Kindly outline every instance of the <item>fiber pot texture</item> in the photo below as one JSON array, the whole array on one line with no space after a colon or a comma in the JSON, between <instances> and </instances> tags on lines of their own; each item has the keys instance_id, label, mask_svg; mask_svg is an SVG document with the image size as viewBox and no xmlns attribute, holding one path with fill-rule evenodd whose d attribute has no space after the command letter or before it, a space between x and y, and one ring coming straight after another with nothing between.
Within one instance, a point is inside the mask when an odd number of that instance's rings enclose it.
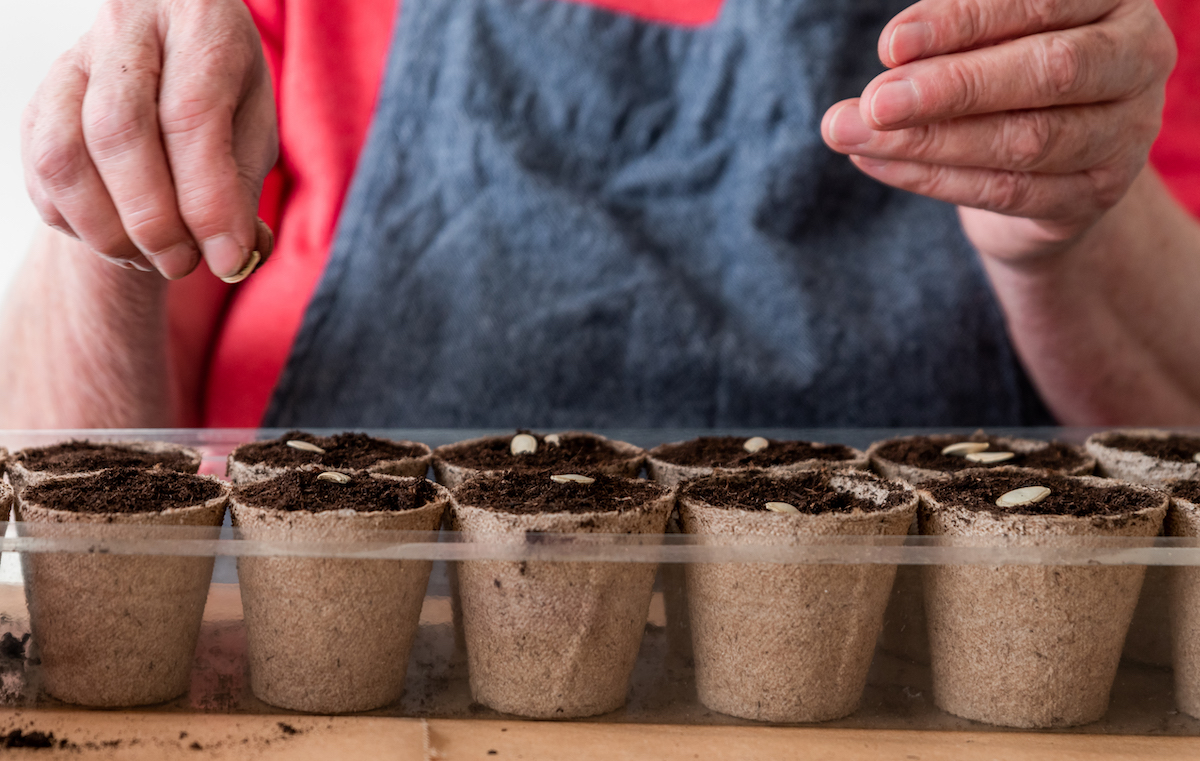
<instances>
[{"instance_id":1,"label":"fiber pot texture","mask_svg":"<svg viewBox=\"0 0 1200 761\"><path fill-rule=\"evenodd\" d=\"M814 722L841 718L858 709L895 572L895 565L831 565L748 563L692 563L686 569L698 695L704 705L716 711L754 720L777 722ZM909 485L886 481L866 472L813 472L777 479L754 476L717 476L688 483L680 493L679 508L686 534L762 537L789 545L832 535L904 535L917 510L917 495ZM763 509L764 502L781 501L789 485L841 498L836 509L795 504L802 514L782 514ZM717 506L710 501L717 491L727 506Z\"/></svg>"},{"instance_id":2,"label":"fiber pot texture","mask_svg":"<svg viewBox=\"0 0 1200 761\"><path fill-rule=\"evenodd\" d=\"M453 490L469 477L486 472L503 472L511 470L539 470L550 469L556 472L596 472L628 478L637 478L645 459L645 452L639 447L586 432L570 431L556 434L530 434L537 442L537 451L528 455L511 455L512 435L484 437L438 447L433 452L433 467L436 481ZM604 454L604 458L593 462L570 462L569 453L575 444L594 443ZM491 466L483 467L466 463L462 459L466 451L483 447L492 454ZM559 442L558 447L546 441L547 436L556 436Z\"/></svg>"},{"instance_id":3,"label":"fiber pot texture","mask_svg":"<svg viewBox=\"0 0 1200 761\"><path fill-rule=\"evenodd\" d=\"M7 460L6 467L8 478L14 489L18 493L27 485L38 483L52 477L74 473L95 472L107 466L63 470L59 469L52 470L29 466L25 458L39 454L53 447L33 447L13 453ZM178 454L183 458L175 471L193 474L198 473L202 463L202 454L194 448L163 442L148 441L78 442L100 446L108 446L118 450L124 450L132 454ZM152 465L145 465L145 469L151 469Z\"/></svg>"},{"instance_id":4,"label":"fiber pot texture","mask_svg":"<svg viewBox=\"0 0 1200 761\"><path fill-rule=\"evenodd\" d=\"M994 724L1026 728L1066 727L1097 721L1106 711L1123 643L1143 579L1144 566L948 565L924 567L924 589L930 636L935 704L949 713ZM1093 477L1067 477L1017 469L994 469L985 471L965 471L944 484L930 484L923 490L920 517L922 534L956 537L1009 537L1009 543L1021 546L1059 546L1069 537L1071 546L1087 546L1089 537L1154 537L1159 533L1167 506L1166 495L1151 489ZM1063 492L1073 488L1094 489L1112 503L1126 497L1132 506L1107 514L1072 515L1068 500L1048 496L1041 508L1067 514L1029 514L1040 505L1003 509L981 502L971 509L966 494L976 488L981 500L993 501L1012 489L1039 484Z\"/></svg>"},{"instance_id":5,"label":"fiber pot texture","mask_svg":"<svg viewBox=\"0 0 1200 761\"><path fill-rule=\"evenodd\" d=\"M244 556L238 558L238 573L249 639L250 682L254 694L267 703L294 710L321 713L339 713L369 710L393 703L402 696L406 670L431 569L431 561ZM250 485L237 488L230 503L235 524L247 540L364 542L381 540L380 531L436 531L451 499L448 490L421 479L433 496L418 507L404 510L384 510L367 503L359 508L319 511L270 507L246 494ZM331 488L352 488L358 480L390 482L407 488L419 479L359 473L350 484ZM311 471L294 476L316 480L317 472Z\"/></svg>"},{"instance_id":6,"label":"fiber pot texture","mask_svg":"<svg viewBox=\"0 0 1200 761\"><path fill-rule=\"evenodd\" d=\"M1085 444L1088 452L1097 458L1099 475L1151 486L1162 487L1178 479L1200 480L1200 464L1191 458L1200 448L1200 437L1183 436L1160 430L1125 430L1104 432L1092 435ZM1171 667L1172 649L1169 603L1170 572L1165 566L1150 566L1147 571L1143 588L1125 644L1123 656L1133 661L1163 667ZM1175 457L1165 457L1131 450L1130 444L1139 441L1167 444L1178 450Z\"/></svg>"},{"instance_id":7,"label":"fiber pot texture","mask_svg":"<svg viewBox=\"0 0 1200 761\"><path fill-rule=\"evenodd\" d=\"M939 460L942 447L961 442L986 442L990 445L987 451L1009 451L1022 456L1036 455L1048 470L1069 475L1089 475L1094 472L1096 461L1077 447L1031 439L987 435L983 430L970 434L937 434L901 437L873 443L867 450L872 470L885 477L900 479L916 486L960 471L966 467L957 467L952 470L918 466L886 457L888 447L903 442L928 442ZM883 649L917 663L928 664L930 657L920 567L911 565L899 567L880 640ZM956 465L969 466L969 460L956 456L950 461ZM908 533L916 536L918 529L915 520Z\"/></svg>"},{"instance_id":8,"label":"fiber pot texture","mask_svg":"<svg viewBox=\"0 0 1200 761\"><path fill-rule=\"evenodd\" d=\"M623 706L646 622L656 567L653 563L478 560L459 563L459 578L471 690L475 700L502 712L536 718L568 719L606 713ZM612 480L633 485L635 499L621 509L598 509L593 511L525 513L507 512L473 500L467 490L478 484L482 493L504 491L506 483L520 489L530 482L549 478L547 473L482 475L456 488L451 523L469 541L524 545L527 532L575 533L662 534L673 505L674 494L650 483L596 475L596 486ZM563 484L564 502L589 485Z\"/></svg>"},{"instance_id":9,"label":"fiber pot texture","mask_svg":"<svg viewBox=\"0 0 1200 761\"><path fill-rule=\"evenodd\" d=\"M215 558L89 553L23 553L22 565L36 656L41 662L42 688L64 702L96 707L115 708L157 703L172 699L188 691L195 650ZM69 481L89 482L110 471L96 473L50 478L24 491L17 501L18 530L27 535L62 537L90 537L96 524L119 524L146 528L135 533L138 538L172 538L172 534L154 530L158 526L221 526L229 487L213 477L192 475L178 477L214 483L217 496L194 505L151 512L117 513L85 513L49 508L33 499L39 491Z\"/></svg>"},{"instance_id":10,"label":"fiber pot texture","mask_svg":"<svg viewBox=\"0 0 1200 761\"><path fill-rule=\"evenodd\" d=\"M815 450L844 451L848 456L844 459L827 459L816 457L781 463L772 463L773 450L771 445L752 455L749 451L741 451L743 464L714 467L685 464L671 461L671 452L681 446L693 442L674 442L656 447L647 453L646 466L650 479L667 487L674 487L685 481L713 475L740 472L752 469L762 470L773 476L784 476L791 473L830 468L862 470L868 468L868 459L865 453L849 447L811 442L770 442L775 445L782 443L797 443L809 445Z\"/></svg>"},{"instance_id":11,"label":"fiber pot texture","mask_svg":"<svg viewBox=\"0 0 1200 761\"><path fill-rule=\"evenodd\" d=\"M1175 698L1178 709L1191 716L1200 718L1200 566L1177 566L1169 569L1170 618L1175 687ZM1167 535L1175 537L1200 537L1200 481L1179 482L1172 489L1172 503L1167 520Z\"/></svg>"},{"instance_id":12,"label":"fiber pot texture","mask_svg":"<svg viewBox=\"0 0 1200 761\"><path fill-rule=\"evenodd\" d=\"M294 469L313 468L349 473L360 470L396 476L425 478L432 459L431 449L420 442L386 440L355 433L345 433L327 437L317 436L299 431L290 431L277 439L244 444L234 449L227 458L227 477L235 484L249 483L275 477ZM290 439L316 444L327 451L323 453L307 451L289 447L282 450L294 461L286 466L261 460L264 455L270 456L263 448L273 445L285 446ZM361 451L346 452L368 446L374 443L385 448L377 457L371 458ZM398 453L386 453L391 448L402 451Z\"/></svg>"}]
</instances>

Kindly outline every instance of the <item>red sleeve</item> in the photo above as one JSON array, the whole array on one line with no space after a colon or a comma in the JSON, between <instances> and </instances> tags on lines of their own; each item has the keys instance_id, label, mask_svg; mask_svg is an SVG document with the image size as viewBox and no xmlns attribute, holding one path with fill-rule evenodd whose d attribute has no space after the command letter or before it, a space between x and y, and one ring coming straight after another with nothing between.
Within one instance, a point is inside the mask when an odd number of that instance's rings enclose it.
<instances>
[{"instance_id":1,"label":"red sleeve","mask_svg":"<svg viewBox=\"0 0 1200 761\"><path fill-rule=\"evenodd\" d=\"M1179 52L1177 67L1168 82L1162 130L1151 152L1151 162L1175 197L1196 216L1200 216L1200 4L1194 0L1158 0L1159 8L1175 35Z\"/></svg>"}]
</instances>

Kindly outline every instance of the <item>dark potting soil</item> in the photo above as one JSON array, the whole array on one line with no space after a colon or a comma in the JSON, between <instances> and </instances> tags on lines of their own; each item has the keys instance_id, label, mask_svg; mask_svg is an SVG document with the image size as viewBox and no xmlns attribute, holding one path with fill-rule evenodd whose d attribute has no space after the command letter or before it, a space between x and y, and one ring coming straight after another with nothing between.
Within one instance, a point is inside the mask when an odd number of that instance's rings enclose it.
<instances>
[{"instance_id":1,"label":"dark potting soil","mask_svg":"<svg viewBox=\"0 0 1200 761\"><path fill-rule=\"evenodd\" d=\"M0 735L0 748L23 748L42 749L65 748L71 744L66 740L57 740L52 732L43 732L35 730L25 731L19 729L14 729Z\"/></svg>"},{"instance_id":2,"label":"dark potting soil","mask_svg":"<svg viewBox=\"0 0 1200 761\"><path fill-rule=\"evenodd\" d=\"M1012 468L1012 471L976 471L921 485L939 504L960 506L970 510L1019 515L1053 515L1083 517L1124 515L1161 504L1163 498L1159 492L1142 490L1117 484L1097 486L1083 483L1078 478L1049 473L1033 473ZM1002 508L995 504L997 498L1010 491L1030 486L1043 486L1051 490L1051 494L1038 503Z\"/></svg>"},{"instance_id":3,"label":"dark potting soil","mask_svg":"<svg viewBox=\"0 0 1200 761\"><path fill-rule=\"evenodd\" d=\"M1178 481L1172 483L1168 491L1171 495L1200 506L1200 481L1192 480Z\"/></svg>"},{"instance_id":4,"label":"dark potting soil","mask_svg":"<svg viewBox=\"0 0 1200 761\"><path fill-rule=\"evenodd\" d=\"M1060 442L1049 442L1044 446L1027 453L1014 452L1014 458L1002 462L989 464L973 462L962 456L942 455L940 450L953 443L969 441L990 443L988 451L1010 451L1003 442L995 437L976 434L968 437L941 435L909 437L893 440L879 447L875 452L878 457L892 462L935 471L957 471L975 468L985 468L1006 466L1039 469L1061 472L1073 471L1084 465L1088 458L1086 454L1074 446Z\"/></svg>"},{"instance_id":5,"label":"dark potting soil","mask_svg":"<svg viewBox=\"0 0 1200 761\"><path fill-rule=\"evenodd\" d=\"M640 508L667 493L665 489L647 481L628 479L591 472L578 474L596 479L592 484L556 483L550 476L564 471L544 470L484 474L466 481L455 490L455 497L460 504L518 514L620 512Z\"/></svg>"},{"instance_id":6,"label":"dark potting soil","mask_svg":"<svg viewBox=\"0 0 1200 761\"><path fill-rule=\"evenodd\" d=\"M27 488L21 497L24 502L36 503L48 508L79 513L147 513L199 505L222 494L222 484L199 476L162 470L143 470L135 468L110 468L91 475L42 483Z\"/></svg>"},{"instance_id":7,"label":"dark potting soil","mask_svg":"<svg viewBox=\"0 0 1200 761\"><path fill-rule=\"evenodd\" d=\"M196 473L198 463L178 451L152 452L137 451L126 445L78 440L74 440L49 446L25 449L15 453L14 458L29 470L61 474L87 472L113 467L161 468L174 471Z\"/></svg>"},{"instance_id":8,"label":"dark potting soil","mask_svg":"<svg viewBox=\"0 0 1200 761\"><path fill-rule=\"evenodd\" d=\"M250 443L238 447L233 454L235 460L249 465L262 464L277 467L297 467L305 465L316 465L331 468L366 469L382 461L400 460L424 456L427 452L426 446L410 442L396 442L374 437L361 433L342 433L327 437L317 436L300 431L289 431L278 438L267 441ZM326 450L324 454L303 450L288 446L287 442L293 440L305 441Z\"/></svg>"},{"instance_id":9,"label":"dark potting soil","mask_svg":"<svg viewBox=\"0 0 1200 761\"><path fill-rule=\"evenodd\" d=\"M726 436L722 437L702 437L685 442L665 444L651 450L650 455L659 460L673 464L696 467L727 468L768 467L815 460L835 462L851 460L856 456L854 450L844 445L828 445L802 441L785 441L768 439L768 447L755 453L747 452L743 447L748 438Z\"/></svg>"},{"instance_id":10,"label":"dark potting soil","mask_svg":"<svg viewBox=\"0 0 1200 761\"><path fill-rule=\"evenodd\" d=\"M482 471L533 470L553 469L557 472L578 472L596 468L599 464L627 460L629 456L621 452L610 442L598 437L561 434L559 444L546 443L544 435L522 430L517 432L535 436L538 442L536 452L514 456L511 451L512 436L491 437L469 445L453 445L439 449L438 457L447 462L469 469Z\"/></svg>"},{"instance_id":11,"label":"dark potting soil","mask_svg":"<svg viewBox=\"0 0 1200 761\"><path fill-rule=\"evenodd\" d=\"M753 512L767 512L766 502L784 502L792 505L804 514L875 512L900 506L911 497L911 492L893 491L882 504L836 489L831 483L831 474L823 471L812 471L784 477L773 477L757 473L712 476L685 483L680 496L707 503L715 507Z\"/></svg>"},{"instance_id":12,"label":"dark potting soil","mask_svg":"<svg viewBox=\"0 0 1200 761\"><path fill-rule=\"evenodd\" d=\"M1194 457L1200 450L1200 437L1172 434L1164 438L1155 438L1121 434L1117 434L1102 440L1103 444L1111 448L1126 451L1137 452L1163 460L1179 462L1195 462Z\"/></svg>"},{"instance_id":13,"label":"dark potting soil","mask_svg":"<svg viewBox=\"0 0 1200 761\"><path fill-rule=\"evenodd\" d=\"M286 511L322 512L336 510L354 510L358 512L390 512L410 510L422 507L435 499L436 491L432 483L423 478L377 478L365 473L350 474L350 481L344 484L317 478L321 471L296 470L265 480L235 487L234 496L240 502L253 507Z\"/></svg>"}]
</instances>

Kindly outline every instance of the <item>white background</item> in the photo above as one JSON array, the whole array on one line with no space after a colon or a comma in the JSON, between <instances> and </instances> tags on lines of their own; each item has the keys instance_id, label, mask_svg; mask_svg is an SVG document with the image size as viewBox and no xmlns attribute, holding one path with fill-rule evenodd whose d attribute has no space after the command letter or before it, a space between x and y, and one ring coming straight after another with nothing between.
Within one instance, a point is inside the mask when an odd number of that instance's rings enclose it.
<instances>
[{"instance_id":1,"label":"white background","mask_svg":"<svg viewBox=\"0 0 1200 761\"><path fill-rule=\"evenodd\" d=\"M0 292L6 291L14 272L23 259L39 220L25 192L20 159L19 129L21 112L56 57L69 48L90 25L103 0L0 0L4 10L0 26L0 163Z\"/></svg>"}]
</instances>

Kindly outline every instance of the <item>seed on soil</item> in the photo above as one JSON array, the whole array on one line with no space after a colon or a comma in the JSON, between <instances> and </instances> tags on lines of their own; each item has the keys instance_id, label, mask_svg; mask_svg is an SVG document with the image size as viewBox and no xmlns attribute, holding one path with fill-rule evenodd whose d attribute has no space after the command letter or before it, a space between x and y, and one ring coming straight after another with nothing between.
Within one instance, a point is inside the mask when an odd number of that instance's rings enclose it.
<instances>
[{"instance_id":1,"label":"seed on soil","mask_svg":"<svg viewBox=\"0 0 1200 761\"><path fill-rule=\"evenodd\" d=\"M558 434L548 434L542 439L546 444L557 447L561 445L561 440Z\"/></svg>"},{"instance_id":2,"label":"seed on soil","mask_svg":"<svg viewBox=\"0 0 1200 761\"><path fill-rule=\"evenodd\" d=\"M1015 453L1011 452L976 452L965 455L965 458L970 461L982 464L993 464L1010 460L1015 457Z\"/></svg>"},{"instance_id":3,"label":"seed on soil","mask_svg":"<svg viewBox=\"0 0 1200 761\"><path fill-rule=\"evenodd\" d=\"M1193 460L1197 462L1198 463L1200 463L1200 452L1197 452L1197 453L1193 455Z\"/></svg>"},{"instance_id":4,"label":"seed on soil","mask_svg":"<svg viewBox=\"0 0 1200 761\"><path fill-rule=\"evenodd\" d=\"M764 507L768 510L779 513L790 514L799 514L800 511L790 503L773 501L765 503Z\"/></svg>"},{"instance_id":5,"label":"seed on soil","mask_svg":"<svg viewBox=\"0 0 1200 761\"><path fill-rule=\"evenodd\" d=\"M948 456L966 456L975 453L983 452L989 448L988 442L973 442L967 441L952 444L945 447L941 450L941 454Z\"/></svg>"},{"instance_id":6,"label":"seed on soil","mask_svg":"<svg viewBox=\"0 0 1200 761\"><path fill-rule=\"evenodd\" d=\"M765 449L770 445L766 438L756 436L746 440L743 445L744 450L753 454L761 451Z\"/></svg>"},{"instance_id":7,"label":"seed on soil","mask_svg":"<svg viewBox=\"0 0 1200 761\"><path fill-rule=\"evenodd\" d=\"M997 498L995 505L1002 507L1012 507L1039 503L1051 494L1051 490L1043 486L1027 486L1010 491Z\"/></svg>"},{"instance_id":8,"label":"seed on soil","mask_svg":"<svg viewBox=\"0 0 1200 761\"><path fill-rule=\"evenodd\" d=\"M343 484L349 483L352 479L349 475L340 472L332 471L321 472L317 477L318 480L328 481Z\"/></svg>"},{"instance_id":9,"label":"seed on soil","mask_svg":"<svg viewBox=\"0 0 1200 761\"><path fill-rule=\"evenodd\" d=\"M538 442L536 438L529 434L517 434L511 439L510 449L511 453L516 456L536 453L538 446Z\"/></svg>"},{"instance_id":10,"label":"seed on soil","mask_svg":"<svg viewBox=\"0 0 1200 761\"><path fill-rule=\"evenodd\" d=\"M595 479L587 476L576 474L557 474L549 476L553 482L562 484L569 483L574 483L586 485L594 483Z\"/></svg>"},{"instance_id":11,"label":"seed on soil","mask_svg":"<svg viewBox=\"0 0 1200 761\"><path fill-rule=\"evenodd\" d=\"M326 450L315 444L302 440L288 440L286 443L287 446L295 449L318 454L325 454Z\"/></svg>"}]
</instances>

